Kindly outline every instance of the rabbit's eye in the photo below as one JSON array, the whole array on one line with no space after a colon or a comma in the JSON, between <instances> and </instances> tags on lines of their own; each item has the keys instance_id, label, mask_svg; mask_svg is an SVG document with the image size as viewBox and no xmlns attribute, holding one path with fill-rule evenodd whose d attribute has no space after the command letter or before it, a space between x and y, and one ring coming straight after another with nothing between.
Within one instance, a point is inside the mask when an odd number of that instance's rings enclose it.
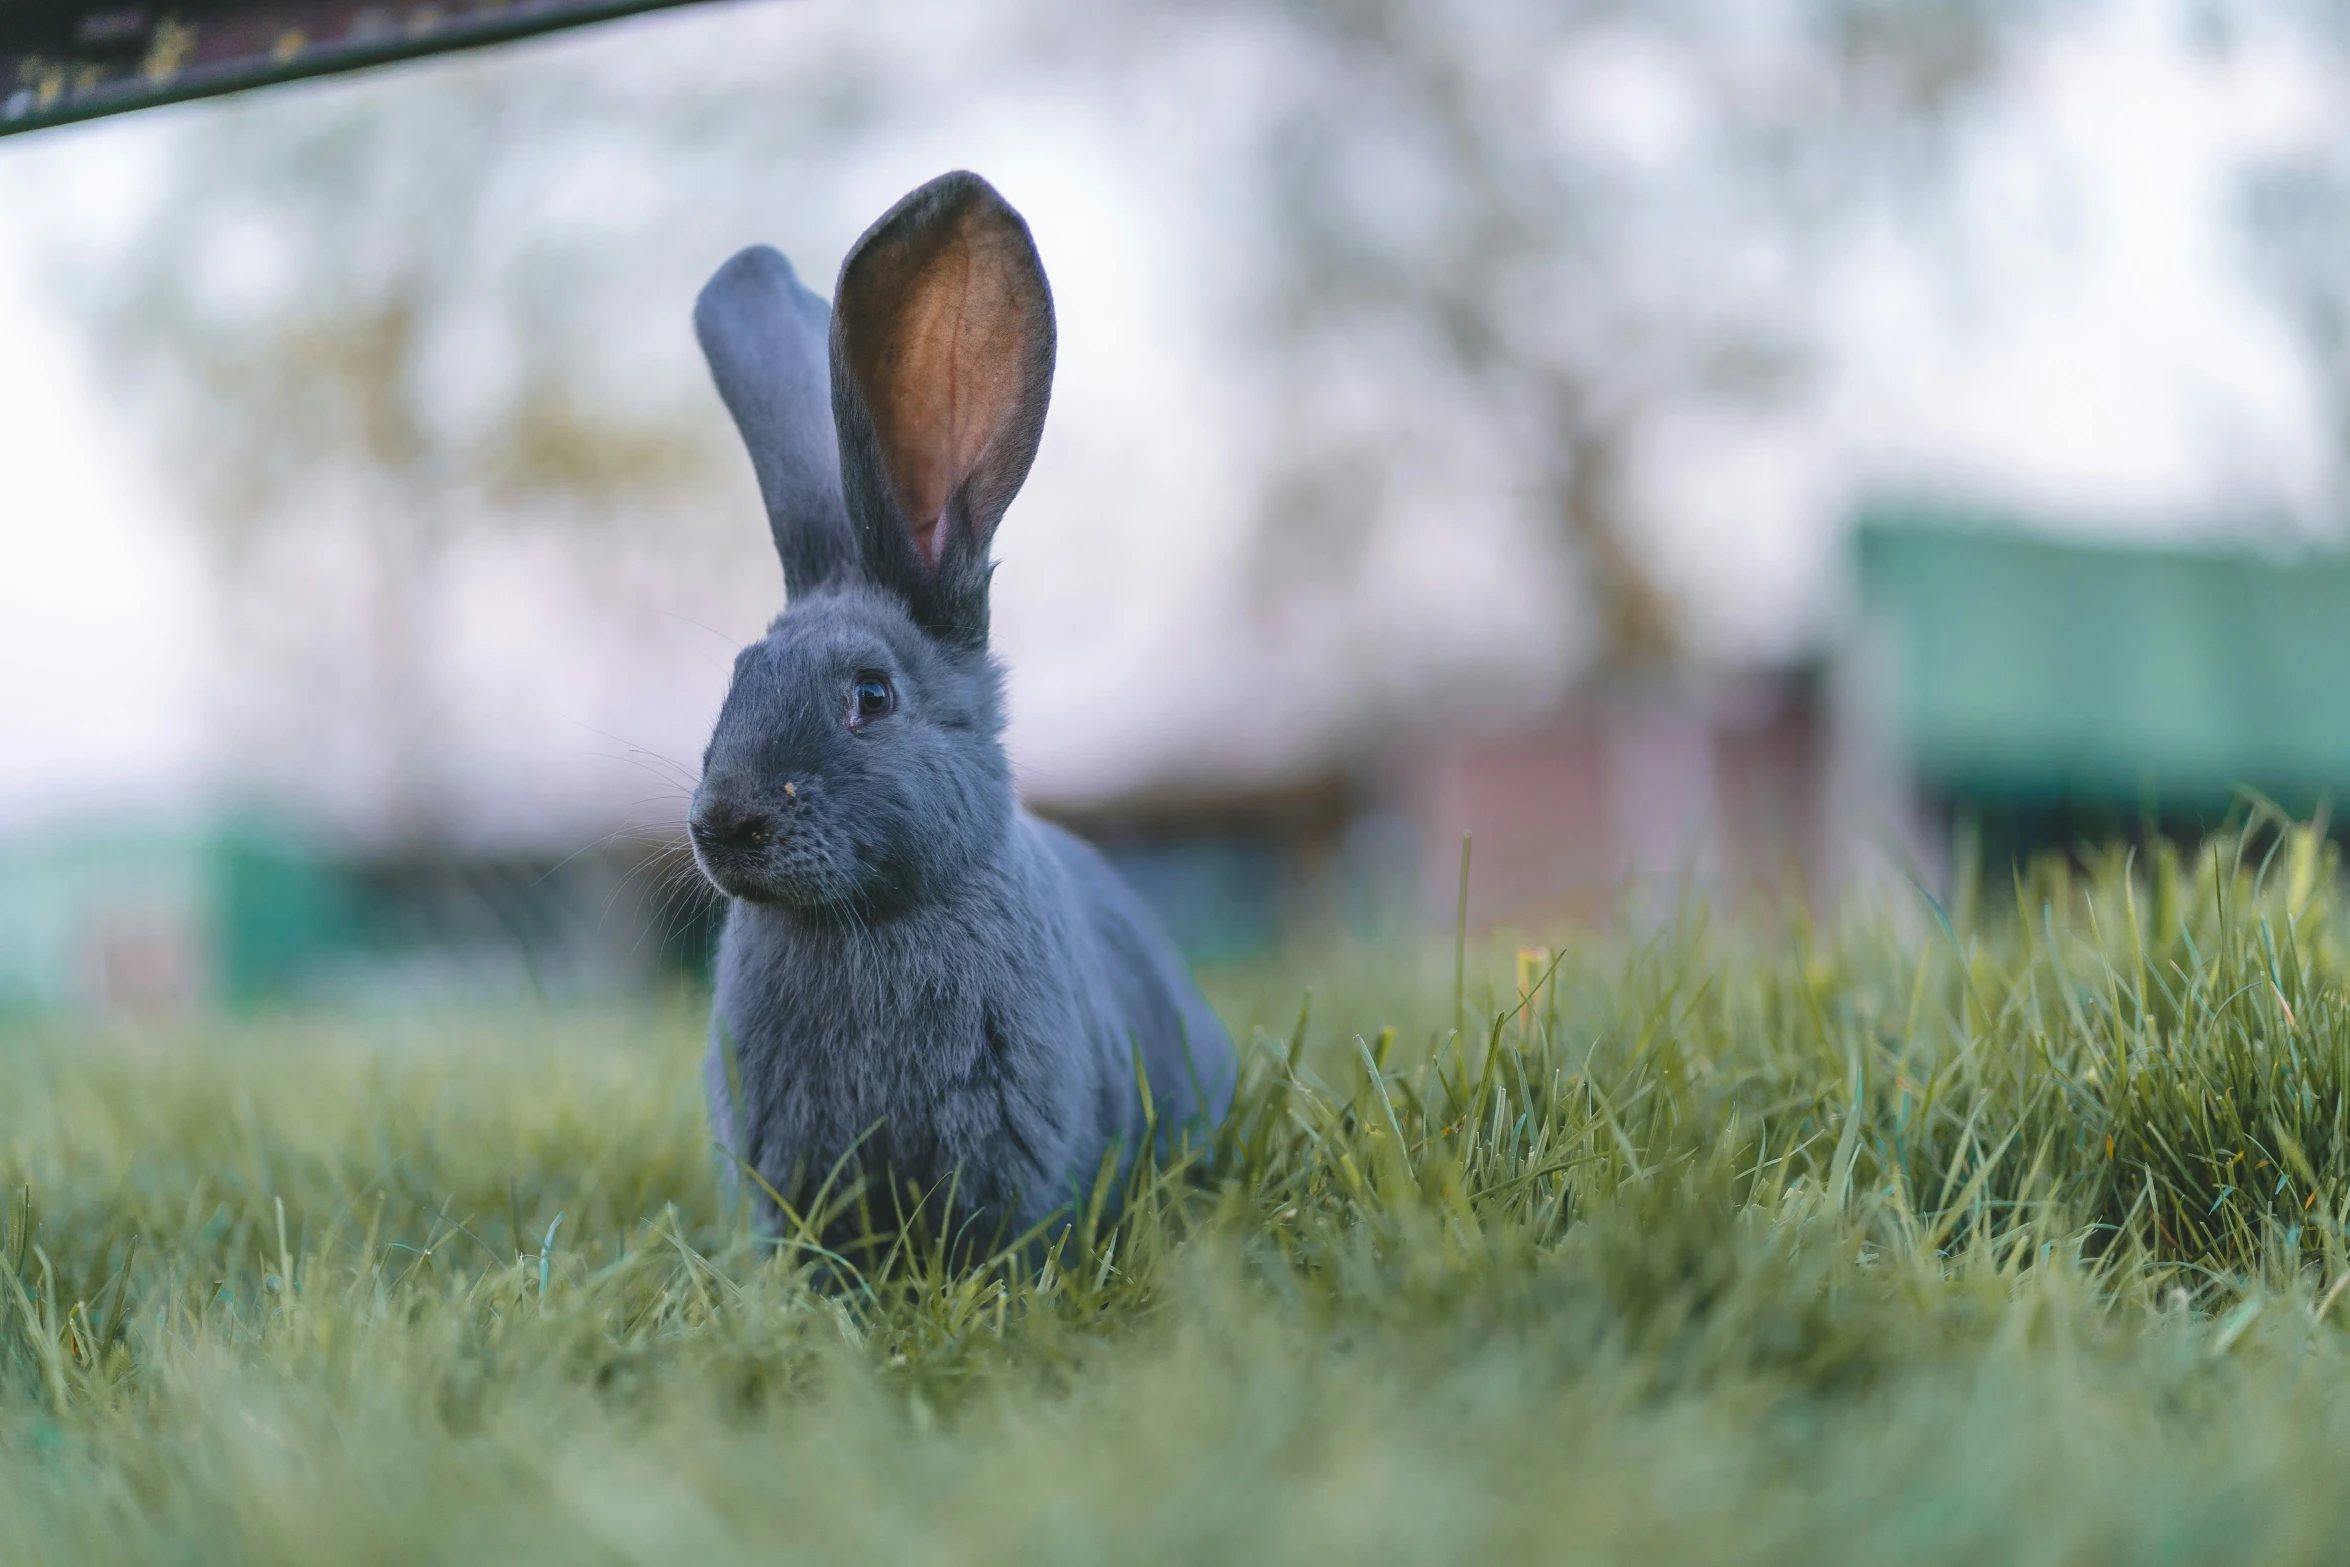
<instances>
[{"instance_id":1,"label":"rabbit's eye","mask_svg":"<svg viewBox=\"0 0 2350 1567\"><path fill-rule=\"evenodd\" d=\"M853 728L890 713L894 708L894 690L887 676L878 673L868 672L859 676L852 694L849 721Z\"/></svg>"}]
</instances>

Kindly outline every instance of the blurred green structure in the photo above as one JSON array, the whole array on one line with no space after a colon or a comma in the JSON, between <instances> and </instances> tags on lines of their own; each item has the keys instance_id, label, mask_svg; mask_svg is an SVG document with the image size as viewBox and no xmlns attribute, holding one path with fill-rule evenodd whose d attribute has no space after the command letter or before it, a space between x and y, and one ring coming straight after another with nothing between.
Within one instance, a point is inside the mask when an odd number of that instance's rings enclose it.
<instances>
[{"instance_id":1,"label":"blurred green structure","mask_svg":"<svg viewBox=\"0 0 2350 1567\"><path fill-rule=\"evenodd\" d=\"M168 1011L199 1003L244 1007L299 986L304 976L357 949L361 906L352 880L289 836L258 823L240 823L204 829L70 837L0 852L0 1012Z\"/></svg>"},{"instance_id":2,"label":"blurred green structure","mask_svg":"<svg viewBox=\"0 0 2350 1567\"><path fill-rule=\"evenodd\" d=\"M609 994L694 978L704 971L714 926L714 901L674 866L663 872L623 853L375 854L327 845L252 816L199 827L62 834L0 848L0 1017L42 1014L167 1015L290 1004L399 1007L431 1002Z\"/></svg>"},{"instance_id":3,"label":"blurred green structure","mask_svg":"<svg viewBox=\"0 0 2350 1567\"><path fill-rule=\"evenodd\" d=\"M1856 537L1865 657L1880 677L1896 746L1913 780L1930 798L1984 815L1995 836L2043 840L2145 822L2215 821L2244 787L2307 813L2350 778L2350 556L2315 553L2290 557L2211 549L2080 544L2053 539L2004 521L1917 510L1864 515Z\"/></svg>"}]
</instances>

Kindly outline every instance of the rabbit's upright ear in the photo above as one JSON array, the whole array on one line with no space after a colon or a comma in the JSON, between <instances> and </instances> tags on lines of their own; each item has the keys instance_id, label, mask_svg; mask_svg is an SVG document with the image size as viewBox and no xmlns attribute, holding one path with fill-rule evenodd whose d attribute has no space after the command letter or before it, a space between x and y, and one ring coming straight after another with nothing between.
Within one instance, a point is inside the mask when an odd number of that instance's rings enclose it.
<instances>
[{"instance_id":1,"label":"rabbit's upright ear","mask_svg":"<svg viewBox=\"0 0 2350 1567\"><path fill-rule=\"evenodd\" d=\"M694 313L695 331L719 391L748 447L786 577L787 592L794 598L854 569L858 557L843 498L827 365L830 311L825 302L800 284L787 260L771 247L745 248L718 269L699 296Z\"/></svg>"},{"instance_id":2,"label":"rabbit's upright ear","mask_svg":"<svg viewBox=\"0 0 2350 1567\"><path fill-rule=\"evenodd\" d=\"M843 264L832 327L833 407L840 436L842 482L868 576L901 594L924 627L969 645L985 642L987 626L988 543L1035 457L1049 397L1057 341L1049 287L1026 223L992 187L975 175L958 171L935 179L906 197L865 234Z\"/></svg>"}]
</instances>

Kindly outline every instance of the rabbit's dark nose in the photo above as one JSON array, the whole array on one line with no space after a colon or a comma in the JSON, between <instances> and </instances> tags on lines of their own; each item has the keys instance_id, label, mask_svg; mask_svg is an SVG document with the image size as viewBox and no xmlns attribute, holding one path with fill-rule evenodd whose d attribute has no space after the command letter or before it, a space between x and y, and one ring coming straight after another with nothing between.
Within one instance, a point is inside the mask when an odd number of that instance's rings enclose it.
<instances>
[{"instance_id":1,"label":"rabbit's dark nose","mask_svg":"<svg viewBox=\"0 0 2350 1567\"><path fill-rule=\"evenodd\" d=\"M705 852L744 851L763 848L773 840L775 829L774 819L761 811L741 808L723 799L706 798L696 802L689 819L689 830L694 840Z\"/></svg>"}]
</instances>

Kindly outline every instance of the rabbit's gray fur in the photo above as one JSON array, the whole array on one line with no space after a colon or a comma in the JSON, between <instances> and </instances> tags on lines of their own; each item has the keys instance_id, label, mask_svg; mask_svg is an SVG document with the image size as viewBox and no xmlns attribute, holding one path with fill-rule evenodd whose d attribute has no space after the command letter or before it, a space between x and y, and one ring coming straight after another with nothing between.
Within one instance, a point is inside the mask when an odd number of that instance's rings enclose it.
<instances>
[{"instance_id":1,"label":"rabbit's gray fur","mask_svg":"<svg viewBox=\"0 0 2350 1567\"><path fill-rule=\"evenodd\" d=\"M985 1233L1027 1229L1087 1193L1107 1155L1130 1159L1147 1134L1138 1052L1162 1141L1221 1120L1236 1077L1231 1042L1148 909L1090 847L1018 806L1003 746L1001 677L987 650L987 542L1033 457L1048 397L1054 345L1049 293L1024 222L983 180L958 172L916 190L866 233L843 266L835 316L770 248L747 249L719 269L696 304L696 334L751 454L787 580L789 607L741 656L706 756L691 815L697 861L730 900L719 946L708 1094L719 1141L797 1206L827 1180L865 1182L871 1208L886 1221L923 1193L952 1224ZM886 678L895 707L854 725L860 680ZM925 484L944 507L926 532L901 492ZM940 364L935 322L978 320Z\"/></svg>"}]
</instances>

